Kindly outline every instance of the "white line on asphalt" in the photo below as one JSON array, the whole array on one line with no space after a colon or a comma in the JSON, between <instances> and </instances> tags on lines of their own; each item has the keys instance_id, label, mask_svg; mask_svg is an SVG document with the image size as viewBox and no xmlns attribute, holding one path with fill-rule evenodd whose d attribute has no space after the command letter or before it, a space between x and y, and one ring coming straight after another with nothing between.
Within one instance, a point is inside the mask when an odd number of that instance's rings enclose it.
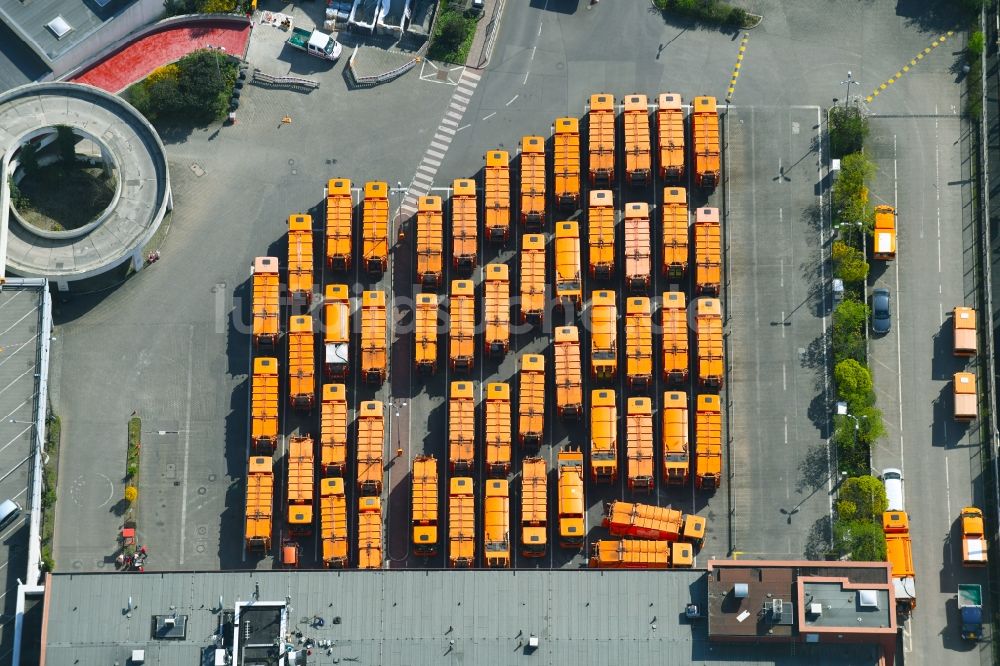
<instances>
[{"instance_id":1,"label":"white line on asphalt","mask_svg":"<svg viewBox=\"0 0 1000 666\"><path fill-rule=\"evenodd\" d=\"M484 121L489 119L496 115L496 112L491 112L491 113L484 117L483 118L482 120Z\"/></svg>"},{"instance_id":2,"label":"white line on asphalt","mask_svg":"<svg viewBox=\"0 0 1000 666\"><path fill-rule=\"evenodd\" d=\"M448 117L455 119L457 121L462 119L462 114L458 113L454 111L449 111L444 114Z\"/></svg>"},{"instance_id":3,"label":"white line on asphalt","mask_svg":"<svg viewBox=\"0 0 1000 666\"><path fill-rule=\"evenodd\" d=\"M436 173L436 169L422 163L417 168L418 170L425 171L433 175Z\"/></svg>"},{"instance_id":4,"label":"white line on asphalt","mask_svg":"<svg viewBox=\"0 0 1000 666\"><path fill-rule=\"evenodd\" d=\"M183 471L181 490L182 496L179 544L180 551L179 564L184 564L184 556L187 501L190 435L193 370L193 348L194 328L192 324L189 329L187 376L186 405L184 436Z\"/></svg>"},{"instance_id":5,"label":"white line on asphalt","mask_svg":"<svg viewBox=\"0 0 1000 666\"><path fill-rule=\"evenodd\" d=\"M900 469L905 472L904 461L903 432L903 411L902 388L901 355L901 343L899 329L897 325L896 341L897 361L897 383L899 410L900 454ZM898 211L898 181L897 158L897 144L896 137L894 133L893 140L893 208ZM901 305L901 296L899 288L899 261L894 262L895 275L896 307L897 321L903 321Z\"/></svg>"},{"instance_id":6,"label":"white line on asphalt","mask_svg":"<svg viewBox=\"0 0 1000 666\"><path fill-rule=\"evenodd\" d=\"M949 462L947 456L945 456L945 460L946 502L947 506L946 523L946 534L950 532L952 511L951 504L950 491ZM948 556L948 565L952 564L952 548L946 549Z\"/></svg>"},{"instance_id":7,"label":"white line on asphalt","mask_svg":"<svg viewBox=\"0 0 1000 666\"><path fill-rule=\"evenodd\" d=\"M13 358L21 350L25 348L30 344L33 350L37 335L33 335L30 339L24 342L11 344L4 347L4 359L0 362L0 366L4 365Z\"/></svg>"},{"instance_id":8,"label":"white line on asphalt","mask_svg":"<svg viewBox=\"0 0 1000 666\"><path fill-rule=\"evenodd\" d=\"M540 23L538 27L537 37L538 36L540 36L542 31L542 24Z\"/></svg>"},{"instance_id":9,"label":"white line on asphalt","mask_svg":"<svg viewBox=\"0 0 1000 666\"><path fill-rule=\"evenodd\" d=\"M3 420L9 421L18 410L26 404L28 403L28 400L26 399L5 416Z\"/></svg>"},{"instance_id":10,"label":"white line on asphalt","mask_svg":"<svg viewBox=\"0 0 1000 666\"><path fill-rule=\"evenodd\" d=\"M943 325L944 321L943 314L943 306L941 302L939 302L939 326Z\"/></svg>"},{"instance_id":11,"label":"white line on asphalt","mask_svg":"<svg viewBox=\"0 0 1000 666\"><path fill-rule=\"evenodd\" d=\"M783 310L781 313L780 325L781 331L781 336L784 340L785 336L785 313Z\"/></svg>"},{"instance_id":12,"label":"white line on asphalt","mask_svg":"<svg viewBox=\"0 0 1000 666\"><path fill-rule=\"evenodd\" d=\"M422 186L424 182L429 185L433 183L433 179L429 176L419 171L414 174L414 181L422 181L418 184ZM426 189L423 191L426 192ZM411 206L414 204L410 204ZM417 183L414 184L417 185Z\"/></svg>"},{"instance_id":13,"label":"white line on asphalt","mask_svg":"<svg viewBox=\"0 0 1000 666\"><path fill-rule=\"evenodd\" d=\"M33 428L34 424L30 422L26 427L6 444L2 447L0 447L0 452L6 449L11 444L27 432Z\"/></svg>"},{"instance_id":14,"label":"white line on asphalt","mask_svg":"<svg viewBox=\"0 0 1000 666\"><path fill-rule=\"evenodd\" d=\"M786 374L787 364L783 363L782 368L783 390L787 391L787 378Z\"/></svg>"},{"instance_id":15,"label":"white line on asphalt","mask_svg":"<svg viewBox=\"0 0 1000 666\"><path fill-rule=\"evenodd\" d=\"M456 88L456 92L471 97L474 92L474 88L470 89L467 89L460 87ZM471 85L470 83L466 85Z\"/></svg>"},{"instance_id":16,"label":"white line on asphalt","mask_svg":"<svg viewBox=\"0 0 1000 666\"><path fill-rule=\"evenodd\" d=\"M5 391L12 386L23 377L29 373L33 373L35 366L33 363L25 372L19 375L15 378L7 385L0 389L0 393Z\"/></svg>"},{"instance_id":17,"label":"white line on asphalt","mask_svg":"<svg viewBox=\"0 0 1000 666\"><path fill-rule=\"evenodd\" d=\"M433 146L437 142L443 144L447 149L447 147L453 139L453 134L443 134L435 133L434 137L431 143Z\"/></svg>"},{"instance_id":18,"label":"white line on asphalt","mask_svg":"<svg viewBox=\"0 0 1000 666\"><path fill-rule=\"evenodd\" d=\"M462 113L466 110L466 106L453 101L449 103L449 108L455 109L457 112Z\"/></svg>"},{"instance_id":19,"label":"white line on asphalt","mask_svg":"<svg viewBox=\"0 0 1000 666\"><path fill-rule=\"evenodd\" d=\"M459 95L456 90L456 94L453 94L452 99L457 100L466 105L469 103L471 98L463 95Z\"/></svg>"},{"instance_id":20,"label":"white line on asphalt","mask_svg":"<svg viewBox=\"0 0 1000 666\"><path fill-rule=\"evenodd\" d=\"M937 251L938 271L940 274L942 270L941 251L941 241L939 237L937 240Z\"/></svg>"},{"instance_id":21,"label":"white line on asphalt","mask_svg":"<svg viewBox=\"0 0 1000 666\"><path fill-rule=\"evenodd\" d=\"M445 125L458 127L458 122L450 118L443 118L441 124L438 129L442 131L448 131Z\"/></svg>"},{"instance_id":22,"label":"white line on asphalt","mask_svg":"<svg viewBox=\"0 0 1000 666\"><path fill-rule=\"evenodd\" d=\"M424 160L427 161L428 156L432 157L439 160L444 158L445 153L437 150L433 150L429 148L425 151Z\"/></svg>"},{"instance_id":23,"label":"white line on asphalt","mask_svg":"<svg viewBox=\"0 0 1000 666\"><path fill-rule=\"evenodd\" d=\"M0 331L0 335L4 335L7 333L23 320L34 314L37 309L36 307L30 311L26 313L11 324L8 328L1 332Z\"/></svg>"},{"instance_id":24,"label":"white line on asphalt","mask_svg":"<svg viewBox=\"0 0 1000 666\"><path fill-rule=\"evenodd\" d=\"M519 96L520 95L516 94L506 103L506 106L510 106Z\"/></svg>"},{"instance_id":25,"label":"white line on asphalt","mask_svg":"<svg viewBox=\"0 0 1000 666\"><path fill-rule=\"evenodd\" d=\"M441 151L441 156L443 156L443 152L447 151L451 140L450 137L443 143L440 141L444 140L433 140L430 142L430 146L439 151ZM430 152L430 149L427 150Z\"/></svg>"},{"instance_id":26,"label":"white line on asphalt","mask_svg":"<svg viewBox=\"0 0 1000 666\"><path fill-rule=\"evenodd\" d=\"M538 46L533 46L531 54L530 59L532 62L534 60L535 54L537 47Z\"/></svg>"},{"instance_id":27,"label":"white line on asphalt","mask_svg":"<svg viewBox=\"0 0 1000 666\"><path fill-rule=\"evenodd\" d=\"M529 76L530 72L530 71L531 70L527 71L526 70L524 78L522 82L522 85L525 85Z\"/></svg>"},{"instance_id":28,"label":"white line on asphalt","mask_svg":"<svg viewBox=\"0 0 1000 666\"><path fill-rule=\"evenodd\" d=\"M455 130L449 127L446 127L442 125L438 127L438 131L446 133L451 136L454 136L455 132ZM456 124L454 123L449 123L452 124Z\"/></svg>"},{"instance_id":29,"label":"white line on asphalt","mask_svg":"<svg viewBox=\"0 0 1000 666\"><path fill-rule=\"evenodd\" d=\"M470 127L471 127L471 124L467 124L460 127L459 127L457 131L461 131Z\"/></svg>"},{"instance_id":30,"label":"white line on asphalt","mask_svg":"<svg viewBox=\"0 0 1000 666\"><path fill-rule=\"evenodd\" d=\"M788 442L788 421L787 414L784 418L784 442L787 446Z\"/></svg>"},{"instance_id":31,"label":"white line on asphalt","mask_svg":"<svg viewBox=\"0 0 1000 666\"><path fill-rule=\"evenodd\" d=\"M441 161L430 157L425 155L424 159L423 161L435 167L435 168L440 167Z\"/></svg>"}]
</instances>

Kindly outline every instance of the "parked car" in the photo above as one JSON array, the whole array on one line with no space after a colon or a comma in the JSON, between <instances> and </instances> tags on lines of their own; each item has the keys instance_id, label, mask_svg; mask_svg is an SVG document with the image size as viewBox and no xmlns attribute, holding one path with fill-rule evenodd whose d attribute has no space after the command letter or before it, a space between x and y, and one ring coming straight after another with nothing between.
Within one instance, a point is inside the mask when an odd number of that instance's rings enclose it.
<instances>
[{"instance_id":1,"label":"parked car","mask_svg":"<svg viewBox=\"0 0 1000 666\"><path fill-rule=\"evenodd\" d=\"M890 291L885 288L878 288L872 291L872 303L871 307L872 315L872 329L875 334L884 334L889 332L891 328L891 300Z\"/></svg>"}]
</instances>

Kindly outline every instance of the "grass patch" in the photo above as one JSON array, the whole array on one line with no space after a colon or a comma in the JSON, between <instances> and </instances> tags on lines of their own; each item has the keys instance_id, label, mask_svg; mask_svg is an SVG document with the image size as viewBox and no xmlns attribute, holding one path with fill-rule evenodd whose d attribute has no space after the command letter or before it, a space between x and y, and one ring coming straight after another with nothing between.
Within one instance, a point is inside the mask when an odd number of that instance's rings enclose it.
<instances>
[{"instance_id":1,"label":"grass patch","mask_svg":"<svg viewBox=\"0 0 1000 666\"><path fill-rule=\"evenodd\" d=\"M114 176L98 166L91 166L79 163L68 165L59 163L40 167L32 174L21 180L16 198L17 210L29 224L47 231L60 231L77 229L93 221L113 200L116 183Z\"/></svg>"},{"instance_id":2,"label":"grass patch","mask_svg":"<svg viewBox=\"0 0 1000 666\"><path fill-rule=\"evenodd\" d=\"M46 429L45 453L49 457L43 467L43 475L41 533L41 563L43 571L50 572L54 571L55 565L52 553L52 543L54 532L56 492L58 473L58 463L61 432L61 423L59 417L54 414L50 414Z\"/></svg>"},{"instance_id":3,"label":"grass patch","mask_svg":"<svg viewBox=\"0 0 1000 666\"><path fill-rule=\"evenodd\" d=\"M743 28L753 27L756 19L742 8L734 7L720 0L653 0L653 4L664 13L686 17L704 23L722 25Z\"/></svg>"},{"instance_id":4,"label":"grass patch","mask_svg":"<svg viewBox=\"0 0 1000 666\"><path fill-rule=\"evenodd\" d=\"M440 6L427 56L428 59L457 64L465 64L476 30L477 18L463 11L460 6L454 4L449 0L443 0Z\"/></svg>"}]
</instances>

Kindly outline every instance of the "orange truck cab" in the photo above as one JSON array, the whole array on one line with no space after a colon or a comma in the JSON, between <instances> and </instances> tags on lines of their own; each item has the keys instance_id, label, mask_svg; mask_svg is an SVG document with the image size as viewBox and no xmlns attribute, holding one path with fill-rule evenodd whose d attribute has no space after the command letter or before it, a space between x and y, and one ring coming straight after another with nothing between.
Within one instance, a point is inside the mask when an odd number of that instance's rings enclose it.
<instances>
[{"instance_id":1,"label":"orange truck cab","mask_svg":"<svg viewBox=\"0 0 1000 666\"><path fill-rule=\"evenodd\" d=\"M553 142L554 146L553 157L554 194L556 206L563 210L576 210L579 204L581 187L580 178L580 145L579 122L577 118L571 117L563 117L555 120Z\"/></svg>"},{"instance_id":2,"label":"orange truck cab","mask_svg":"<svg viewBox=\"0 0 1000 666\"><path fill-rule=\"evenodd\" d=\"M648 103L646 95L634 94L624 97L624 136L625 146L624 150L626 163L625 173L628 184L634 187L646 187L652 182L650 136Z\"/></svg>"},{"instance_id":3,"label":"orange truck cab","mask_svg":"<svg viewBox=\"0 0 1000 666\"><path fill-rule=\"evenodd\" d=\"M586 532L585 525L584 467L583 454L579 449L566 448L559 452L557 459L558 471L558 505L559 541L561 548L582 549Z\"/></svg>"}]
</instances>

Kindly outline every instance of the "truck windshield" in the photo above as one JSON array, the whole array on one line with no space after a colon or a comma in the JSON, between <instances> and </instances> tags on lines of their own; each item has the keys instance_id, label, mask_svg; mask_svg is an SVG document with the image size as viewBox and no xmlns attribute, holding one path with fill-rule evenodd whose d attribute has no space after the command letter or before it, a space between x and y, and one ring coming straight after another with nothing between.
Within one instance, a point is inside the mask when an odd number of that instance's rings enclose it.
<instances>
[{"instance_id":1,"label":"truck windshield","mask_svg":"<svg viewBox=\"0 0 1000 666\"><path fill-rule=\"evenodd\" d=\"M336 44L336 40L330 39L326 45L324 50L327 55L332 55Z\"/></svg>"}]
</instances>

